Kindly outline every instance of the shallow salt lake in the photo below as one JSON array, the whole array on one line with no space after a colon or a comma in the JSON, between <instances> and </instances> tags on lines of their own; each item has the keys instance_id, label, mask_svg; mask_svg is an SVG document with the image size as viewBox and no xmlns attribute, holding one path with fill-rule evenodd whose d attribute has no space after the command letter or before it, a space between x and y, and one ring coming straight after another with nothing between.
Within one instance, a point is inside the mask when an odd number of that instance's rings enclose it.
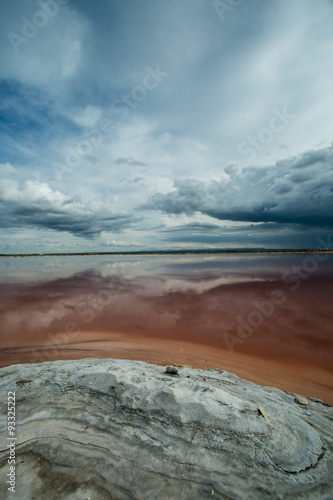
<instances>
[{"instance_id":1,"label":"shallow salt lake","mask_svg":"<svg viewBox=\"0 0 333 500\"><path fill-rule=\"evenodd\" d=\"M0 311L1 341L0 366L23 362L41 362L46 360L90 357L125 357L164 364L172 362L186 364L196 367L225 369L255 381L305 393L333 401L333 312L332 308L333 276L333 255L273 254L211 254L203 255L76 256L0 258L0 286L1 302Z\"/></svg>"}]
</instances>

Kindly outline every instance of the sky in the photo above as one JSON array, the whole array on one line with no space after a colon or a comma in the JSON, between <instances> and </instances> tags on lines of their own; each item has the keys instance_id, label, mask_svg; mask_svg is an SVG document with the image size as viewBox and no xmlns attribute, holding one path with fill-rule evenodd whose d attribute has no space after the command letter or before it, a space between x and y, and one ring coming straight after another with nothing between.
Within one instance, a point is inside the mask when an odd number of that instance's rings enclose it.
<instances>
[{"instance_id":1,"label":"sky","mask_svg":"<svg viewBox=\"0 0 333 500\"><path fill-rule=\"evenodd\" d=\"M333 248L333 29L333 0L130 0L2 0L0 6L0 34L1 54L0 79L0 253L99 252L187 249L285 248Z\"/></svg>"}]
</instances>

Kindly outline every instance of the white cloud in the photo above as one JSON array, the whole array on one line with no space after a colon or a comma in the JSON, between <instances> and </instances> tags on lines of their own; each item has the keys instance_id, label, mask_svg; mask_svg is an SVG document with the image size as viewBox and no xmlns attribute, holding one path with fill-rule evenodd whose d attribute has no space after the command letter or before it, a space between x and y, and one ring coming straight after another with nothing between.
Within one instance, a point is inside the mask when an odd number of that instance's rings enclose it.
<instances>
[{"instance_id":1,"label":"white cloud","mask_svg":"<svg viewBox=\"0 0 333 500\"><path fill-rule=\"evenodd\" d=\"M1 164L0 165L0 180L2 177L4 178L14 173L15 170L12 165L8 162L7 163Z\"/></svg>"},{"instance_id":2,"label":"white cloud","mask_svg":"<svg viewBox=\"0 0 333 500\"><path fill-rule=\"evenodd\" d=\"M102 109L100 107L89 105L87 105L84 109L76 114L72 115L71 117L74 122L79 125L88 128L94 128L101 117L102 113Z\"/></svg>"}]
</instances>

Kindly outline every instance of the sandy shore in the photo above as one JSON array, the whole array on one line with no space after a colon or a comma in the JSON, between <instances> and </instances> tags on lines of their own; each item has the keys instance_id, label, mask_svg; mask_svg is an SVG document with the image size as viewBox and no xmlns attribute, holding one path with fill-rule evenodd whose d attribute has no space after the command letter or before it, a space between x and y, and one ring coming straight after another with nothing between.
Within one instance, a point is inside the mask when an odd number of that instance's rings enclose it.
<instances>
[{"instance_id":1,"label":"sandy shore","mask_svg":"<svg viewBox=\"0 0 333 500\"><path fill-rule=\"evenodd\" d=\"M333 373L315 366L308 365L290 357L271 360L268 356L255 356L237 352L233 353L217 347L204 345L188 342L122 334L107 334L103 332L80 332L80 343L74 337L67 345L48 345L3 349L0 354L0 366L5 366L20 363L90 358L112 358L138 360L162 365L173 364L180 364L203 369L216 368L228 371L246 379L261 385L268 385L287 391L310 397L316 397L323 400L333 406Z\"/></svg>"}]
</instances>

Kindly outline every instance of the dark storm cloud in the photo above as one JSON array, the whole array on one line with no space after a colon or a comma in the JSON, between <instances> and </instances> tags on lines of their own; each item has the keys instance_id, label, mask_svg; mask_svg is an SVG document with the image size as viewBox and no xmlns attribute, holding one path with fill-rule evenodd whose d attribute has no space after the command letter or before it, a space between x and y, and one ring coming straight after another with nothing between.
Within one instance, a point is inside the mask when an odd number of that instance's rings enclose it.
<instances>
[{"instance_id":1,"label":"dark storm cloud","mask_svg":"<svg viewBox=\"0 0 333 500\"><path fill-rule=\"evenodd\" d=\"M150 197L145 207L146 209L159 210L168 214L183 214L192 215L197 212L222 220L250 222L272 222L288 224L300 224L320 227L333 225L333 146L320 151L310 151L300 156L288 159L267 167L253 167L240 170L235 167L228 168L229 179L213 181L207 183L193 179L175 180L175 191L165 194L157 193Z\"/></svg>"},{"instance_id":2,"label":"dark storm cloud","mask_svg":"<svg viewBox=\"0 0 333 500\"><path fill-rule=\"evenodd\" d=\"M301 249L310 248L314 249L319 248L330 248L332 245L332 229L329 227L318 227L299 224L286 224L270 222L271 223L243 224L240 225L232 224L228 226L222 225L213 225L192 223L166 228L160 231L164 241L168 242L181 244L184 243L189 244L214 245L215 248L233 248L237 249L246 248L256 248L260 249L267 248L275 249L282 248L297 248Z\"/></svg>"},{"instance_id":3,"label":"dark storm cloud","mask_svg":"<svg viewBox=\"0 0 333 500\"><path fill-rule=\"evenodd\" d=\"M26 181L23 186L19 186L17 182L7 180L0 183L0 206L3 216L0 221L0 228L26 228L49 229L61 232L67 232L77 236L90 239L100 235L103 231L120 232L126 228L130 227L135 218L131 215L112 212L111 206L98 200L84 203L79 196L71 197L58 191L53 191L47 184L34 181Z\"/></svg>"},{"instance_id":4,"label":"dark storm cloud","mask_svg":"<svg viewBox=\"0 0 333 500\"><path fill-rule=\"evenodd\" d=\"M185 230L194 233L203 233L215 231L220 230L220 226L214 224L202 223L198 222L194 222L192 223L186 224L179 226L175 226L163 229L162 232L168 233L170 232L175 233L179 232L180 233L184 231Z\"/></svg>"}]
</instances>

